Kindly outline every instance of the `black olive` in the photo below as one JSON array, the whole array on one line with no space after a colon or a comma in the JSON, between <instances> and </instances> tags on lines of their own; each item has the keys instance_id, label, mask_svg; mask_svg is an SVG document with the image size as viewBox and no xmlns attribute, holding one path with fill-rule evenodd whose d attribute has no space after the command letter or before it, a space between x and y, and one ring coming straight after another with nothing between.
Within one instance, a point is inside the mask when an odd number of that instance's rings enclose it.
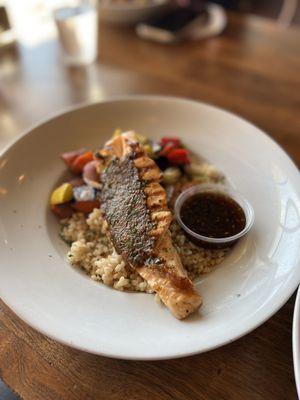
<instances>
[{"instance_id":1,"label":"black olive","mask_svg":"<svg viewBox=\"0 0 300 400\"><path fill-rule=\"evenodd\" d=\"M168 161L167 157L163 156L159 156L155 161L159 168L163 171L169 167L170 165L169 161Z\"/></svg>"}]
</instances>

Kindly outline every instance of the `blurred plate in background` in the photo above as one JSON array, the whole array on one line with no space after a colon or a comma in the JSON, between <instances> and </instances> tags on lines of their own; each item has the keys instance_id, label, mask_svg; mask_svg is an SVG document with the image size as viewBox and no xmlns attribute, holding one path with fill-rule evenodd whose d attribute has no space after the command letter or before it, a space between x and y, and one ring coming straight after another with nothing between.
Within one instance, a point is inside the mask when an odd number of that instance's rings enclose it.
<instances>
[{"instance_id":1,"label":"blurred plate in background","mask_svg":"<svg viewBox=\"0 0 300 400\"><path fill-rule=\"evenodd\" d=\"M104 0L99 0L99 16L101 20L117 25L133 25L138 23L143 22L153 17L160 15L168 9L170 5L170 0L130 0L132 1L124 0L117 1L111 0L106 1Z\"/></svg>"}]
</instances>

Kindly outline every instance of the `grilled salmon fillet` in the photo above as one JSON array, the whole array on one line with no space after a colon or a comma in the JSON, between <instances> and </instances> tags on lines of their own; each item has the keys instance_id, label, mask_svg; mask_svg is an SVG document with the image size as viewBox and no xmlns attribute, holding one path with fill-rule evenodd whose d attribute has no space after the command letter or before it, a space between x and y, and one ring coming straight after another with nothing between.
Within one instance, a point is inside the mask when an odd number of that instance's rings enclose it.
<instances>
[{"instance_id":1,"label":"grilled salmon fillet","mask_svg":"<svg viewBox=\"0 0 300 400\"><path fill-rule=\"evenodd\" d=\"M108 225L110 237L117 251L148 283L153 290L158 293L162 301L178 319L182 319L199 308L202 301L183 267L179 256L172 243L169 227L173 217L167 205L166 192L160 184L161 172L154 161L146 155L143 148L136 140L133 132L127 132L106 143L103 149L96 154L99 161L99 169L106 168L102 174L102 189L100 193L100 198L105 219Z\"/></svg>"}]
</instances>

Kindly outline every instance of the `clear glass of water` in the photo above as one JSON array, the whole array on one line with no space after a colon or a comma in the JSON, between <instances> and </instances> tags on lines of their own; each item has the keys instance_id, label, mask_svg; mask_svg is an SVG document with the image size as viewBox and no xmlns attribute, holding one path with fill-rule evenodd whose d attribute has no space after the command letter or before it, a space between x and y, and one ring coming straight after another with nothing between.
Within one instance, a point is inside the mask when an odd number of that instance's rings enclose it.
<instances>
[{"instance_id":1,"label":"clear glass of water","mask_svg":"<svg viewBox=\"0 0 300 400\"><path fill-rule=\"evenodd\" d=\"M96 3L92 0L77 0L71 1L63 1L59 2L60 6L54 9L54 16L57 27L65 63L69 65L86 65L91 63L96 60L98 51L98 12Z\"/></svg>"}]
</instances>

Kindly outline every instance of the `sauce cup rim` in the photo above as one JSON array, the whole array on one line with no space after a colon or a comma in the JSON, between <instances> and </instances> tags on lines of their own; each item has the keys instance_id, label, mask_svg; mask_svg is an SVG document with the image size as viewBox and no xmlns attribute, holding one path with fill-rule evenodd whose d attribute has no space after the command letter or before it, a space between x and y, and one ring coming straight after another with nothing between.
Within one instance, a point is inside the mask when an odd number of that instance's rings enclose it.
<instances>
[{"instance_id":1,"label":"sauce cup rim","mask_svg":"<svg viewBox=\"0 0 300 400\"><path fill-rule=\"evenodd\" d=\"M174 209L175 216L180 226L190 235L196 239L200 241L215 244L224 244L233 242L239 239L248 233L252 227L255 219L253 207L249 202L240 192L229 186L220 183L216 184L212 183L202 184L195 185L183 191L177 198L175 202ZM199 234L195 232L185 225L181 218L180 213L181 208L185 201L190 197L196 194L210 192L220 193L229 197L237 202L243 210L245 214L246 220L246 224L243 230L236 234L228 237L213 238Z\"/></svg>"}]
</instances>

